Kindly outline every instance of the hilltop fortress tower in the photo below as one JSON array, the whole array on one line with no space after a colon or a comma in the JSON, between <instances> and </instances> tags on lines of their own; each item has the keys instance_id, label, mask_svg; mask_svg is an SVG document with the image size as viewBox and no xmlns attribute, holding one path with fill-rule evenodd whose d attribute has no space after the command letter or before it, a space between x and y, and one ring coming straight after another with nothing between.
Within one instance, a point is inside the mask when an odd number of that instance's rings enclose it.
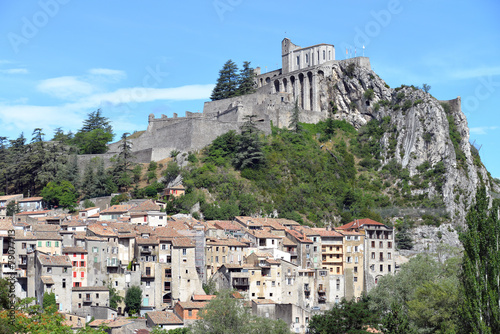
<instances>
[{"instance_id":1,"label":"hilltop fortress tower","mask_svg":"<svg viewBox=\"0 0 500 334\"><path fill-rule=\"evenodd\" d=\"M178 150L183 152L200 150L209 144L217 137L231 130L239 130L247 115L257 115L257 126L268 135L271 130L271 121L274 126L283 127L289 126L291 112L297 100L300 110L300 122L315 123L328 117L330 94L327 82L331 82L334 75L333 66L346 62L371 69L369 59L365 57L358 57L345 60L335 60L335 46L330 44L319 44L302 48L286 38L282 40L282 69L260 74L260 68L255 69L256 74L255 83L257 89L255 93L216 101L205 102L203 113L186 112L185 118L175 114L170 118L164 115L156 119L152 113L149 117L148 126L146 131L136 138L130 140L138 162L159 161L169 156L172 150ZM110 145L108 154L113 155L119 152L119 142Z\"/></svg>"}]
</instances>

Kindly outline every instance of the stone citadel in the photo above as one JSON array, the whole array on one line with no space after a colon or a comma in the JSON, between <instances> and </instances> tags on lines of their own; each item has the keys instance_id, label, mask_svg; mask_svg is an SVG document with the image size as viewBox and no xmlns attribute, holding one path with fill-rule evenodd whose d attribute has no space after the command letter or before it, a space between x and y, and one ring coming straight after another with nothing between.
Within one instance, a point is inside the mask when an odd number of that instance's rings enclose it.
<instances>
[{"instance_id":1,"label":"stone citadel","mask_svg":"<svg viewBox=\"0 0 500 334\"><path fill-rule=\"evenodd\" d=\"M245 121L245 116L256 115L259 128L267 134L271 132L271 123L278 127L288 127L290 115L297 99L300 109L300 122L315 123L326 118L328 114L330 99L326 83L334 75L333 67L341 63L354 63L358 66L370 69L370 63L368 57L358 57L345 60L335 60L335 45L327 44L319 44L302 48L286 38L282 40L282 69L260 74L260 68L256 68L256 93L204 103L203 113L186 112L185 117L179 117L175 112L171 118L164 115L156 119L153 114L149 115L147 130L138 137L130 140L133 150L138 162L158 161L170 156L171 150L178 150L183 152L200 150L209 144L217 137L231 130L238 130ZM120 142L110 144L108 155L112 156L119 152Z\"/></svg>"}]
</instances>

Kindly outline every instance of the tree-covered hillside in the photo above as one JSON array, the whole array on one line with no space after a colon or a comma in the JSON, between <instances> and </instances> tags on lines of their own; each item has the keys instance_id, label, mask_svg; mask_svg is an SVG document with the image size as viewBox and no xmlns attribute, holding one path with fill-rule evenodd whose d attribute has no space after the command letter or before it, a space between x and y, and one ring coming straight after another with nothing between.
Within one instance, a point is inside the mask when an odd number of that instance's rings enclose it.
<instances>
[{"instance_id":1,"label":"tree-covered hillside","mask_svg":"<svg viewBox=\"0 0 500 334\"><path fill-rule=\"evenodd\" d=\"M410 189L428 186L430 182L439 187L444 172L442 164L421 166L422 173L411 178L408 171L392 159L381 168L380 153L382 146L380 141L384 133L398 130L390 126L390 117L386 117L381 121L371 120L357 132L348 122L330 119L316 124L302 124L295 131L273 128L272 135L250 134L244 128L241 135L231 131L219 137L195 158L191 158L191 163L181 171L183 182L187 189L186 195L175 200L169 207L168 212L188 212L196 203L200 202L200 210L206 219L227 219L239 215L276 215L306 223L321 225L328 222L347 222L354 218L370 218L381 220L388 216L401 214L424 213L425 223L438 224L447 217L440 197L430 198L426 195L411 195ZM251 152L259 159L246 161Z\"/></svg>"}]
</instances>

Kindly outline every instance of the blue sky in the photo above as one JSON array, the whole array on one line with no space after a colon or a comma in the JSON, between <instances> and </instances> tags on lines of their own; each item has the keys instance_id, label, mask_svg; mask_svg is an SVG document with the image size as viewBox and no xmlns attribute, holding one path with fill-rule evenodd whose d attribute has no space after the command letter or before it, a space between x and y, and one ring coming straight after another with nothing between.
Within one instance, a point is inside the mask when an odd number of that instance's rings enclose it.
<instances>
[{"instance_id":1,"label":"blue sky","mask_svg":"<svg viewBox=\"0 0 500 334\"><path fill-rule=\"evenodd\" d=\"M483 162L494 177L500 177L500 113L500 2L494 0L474 1L419 1L415 0L363 1L291 1L229 0L183 1L111 1L42 0L38 1L0 1L0 135L15 139L22 131L30 140L33 129L41 127L49 140L57 127L76 132L88 113L98 108L111 120L118 139L121 133L146 129L148 114L184 115L184 111L201 112L224 62L231 58L240 66L246 59L266 72L279 68L281 61L281 40L286 36L301 47L327 42L336 46L336 59L344 59L346 47L361 56L363 44L373 69L391 86L429 84L433 95L440 100L462 97L462 109L467 117L471 133L471 140L482 146L480 152Z\"/></svg>"}]
</instances>

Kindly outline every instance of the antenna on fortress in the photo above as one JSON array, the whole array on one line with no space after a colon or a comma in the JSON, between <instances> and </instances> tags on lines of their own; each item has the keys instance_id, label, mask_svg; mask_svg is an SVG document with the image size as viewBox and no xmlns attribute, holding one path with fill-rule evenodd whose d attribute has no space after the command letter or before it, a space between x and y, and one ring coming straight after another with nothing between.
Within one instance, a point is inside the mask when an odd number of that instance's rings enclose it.
<instances>
[{"instance_id":1,"label":"antenna on fortress","mask_svg":"<svg viewBox=\"0 0 500 334\"><path fill-rule=\"evenodd\" d=\"M363 48L363 56L364 58L364 53L365 47L364 44L362 48Z\"/></svg>"}]
</instances>

